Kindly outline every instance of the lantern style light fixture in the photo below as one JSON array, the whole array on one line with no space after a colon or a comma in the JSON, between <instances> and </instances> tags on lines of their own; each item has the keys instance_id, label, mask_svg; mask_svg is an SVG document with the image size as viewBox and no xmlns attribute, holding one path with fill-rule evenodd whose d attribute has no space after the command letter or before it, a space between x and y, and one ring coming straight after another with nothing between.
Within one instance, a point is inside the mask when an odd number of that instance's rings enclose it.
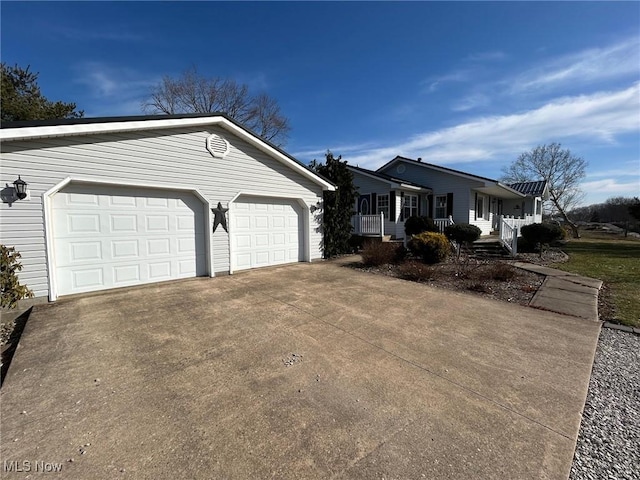
<instances>
[{"instance_id":1,"label":"lantern style light fixture","mask_svg":"<svg viewBox=\"0 0 640 480\"><path fill-rule=\"evenodd\" d=\"M20 175L19 174L19 178L15 181L13 183L15 190L16 195L18 199L22 200L26 198L27 196L27 189L28 183L21 179Z\"/></svg>"}]
</instances>

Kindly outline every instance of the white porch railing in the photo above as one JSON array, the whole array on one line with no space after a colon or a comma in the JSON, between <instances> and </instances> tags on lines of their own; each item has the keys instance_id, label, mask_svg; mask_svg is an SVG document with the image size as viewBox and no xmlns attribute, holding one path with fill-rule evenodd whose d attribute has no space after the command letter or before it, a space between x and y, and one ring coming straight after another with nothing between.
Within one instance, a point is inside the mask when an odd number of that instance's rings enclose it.
<instances>
[{"instance_id":1,"label":"white porch railing","mask_svg":"<svg viewBox=\"0 0 640 480\"><path fill-rule=\"evenodd\" d=\"M520 219L508 219L501 215L500 220L499 238L500 242L509 252L513 256L517 256L517 241L519 234L521 226L511 225L510 220L522 220Z\"/></svg>"},{"instance_id":2,"label":"white porch railing","mask_svg":"<svg viewBox=\"0 0 640 480\"><path fill-rule=\"evenodd\" d=\"M502 221L506 222L509 226L518 228L518 231L523 226L535 223L535 219L533 215L526 214L524 218L520 217L506 216L501 216L501 224L502 226Z\"/></svg>"},{"instance_id":3,"label":"white porch railing","mask_svg":"<svg viewBox=\"0 0 640 480\"><path fill-rule=\"evenodd\" d=\"M454 225L454 222L451 215L447 218L438 218L434 219L434 223L438 228L440 232L440 233L444 233L445 228L450 225Z\"/></svg>"},{"instance_id":4,"label":"white porch railing","mask_svg":"<svg viewBox=\"0 0 640 480\"><path fill-rule=\"evenodd\" d=\"M356 235L375 236L384 237L384 213L379 213L381 214L367 215L357 214L352 217L353 234Z\"/></svg>"}]
</instances>

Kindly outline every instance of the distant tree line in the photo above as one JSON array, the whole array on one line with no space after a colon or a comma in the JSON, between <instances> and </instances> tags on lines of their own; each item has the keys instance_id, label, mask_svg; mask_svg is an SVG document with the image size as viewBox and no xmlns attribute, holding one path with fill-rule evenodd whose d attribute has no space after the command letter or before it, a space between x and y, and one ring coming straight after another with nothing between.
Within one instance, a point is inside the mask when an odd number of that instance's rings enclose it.
<instances>
[{"instance_id":1,"label":"distant tree line","mask_svg":"<svg viewBox=\"0 0 640 480\"><path fill-rule=\"evenodd\" d=\"M627 230L635 231L640 233L640 198L636 197L613 197L608 199L603 203L590 205L573 209L569 214L575 221L597 223L609 223L618 226Z\"/></svg>"}]
</instances>

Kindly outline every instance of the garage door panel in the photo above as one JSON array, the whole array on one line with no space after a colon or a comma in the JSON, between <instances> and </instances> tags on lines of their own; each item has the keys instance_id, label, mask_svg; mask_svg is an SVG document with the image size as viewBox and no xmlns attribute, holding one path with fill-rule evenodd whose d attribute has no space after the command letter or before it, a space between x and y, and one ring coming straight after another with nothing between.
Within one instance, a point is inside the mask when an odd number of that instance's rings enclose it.
<instances>
[{"instance_id":1,"label":"garage door panel","mask_svg":"<svg viewBox=\"0 0 640 480\"><path fill-rule=\"evenodd\" d=\"M124 286L138 284L141 280L140 269L140 265L136 264L130 264L128 265L116 266L112 268L113 274L113 283L118 286Z\"/></svg>"},{"instance_id":2,"label":"garage door panel","mask_svg":"<svg viewBox=\"0 0 640 480\"><path fill-rule=\"evenodd\" d=\"M206 274L206 231L204 207L200 201L188 193L155 190L97 186L83 186L71 185L55 195L52 201L55 274L60 295L92 291Z\"/></svg>"},{"instance_id":3,"label":"garage door panel","mask_svg":"<svg viewBox=\"0 0 640 480\"><path fill-rule=\"evenodd\" d=\"M79 269L69 272L72 278L72 282L73 288L81 292L88 291L96 287L99 287L104 284L104 273L103 268L94 268Z\"/></svg>"},{"instance_id":4,"label":"garage door panel","mask_svg":"<svg viewBox=\"0 0 640 480\"><path fill-rule=\"evenodd\" d=\"M129 214L124 215L122 214L110 214L109 230L108 231L112 233L122 234L127 233L138 233L138 219L137 215Z\"/></svg>"},{"instance_id":5,"label":"garage door panel","mask_svg":"<svg viewBox=\"0 0 640 480\"><path fill-rule=\"evenodd\" d=\"M84 234L88 233L92 234L101 233L101 225L100 216L96 214L83 214L71 213L67 218L67 229L65 233L70 234Z\"/></svg>"},{"instance_id":6,"label":"garage door panel","mask_svg":"<svg viewBox=\"0 0 640 480\"><path fill-rule=\"evenodd\" d=\"M133 208L137 207L137 202L135 197L129 196L109 196L111 197L106 197L106 201L109 206L126 207L131 207Z\"/></svg>"},{"instance_id":7,"label":"garage door panel","mask_svg":"<svg viewBox=\"0 0 640 480\"><path fill-rule=\"evenodd\" d=\"M152 239L146 239L147 255L152 256L156 256L158 255L162 256L166 256L171 254L171 240L168 238L154 238Z\"/></svg>"},{"instance_id":8,"label":"garage door panel","mask_svg":"<svg viewBox=\"0 0 640 480\"><path fill-rule=\"evenodd\" d=\"M249 197L242 197L235 202L230 220L231 226L234 263L234 270L240 270L300 261L303 259L301 246L304 241L302 225L302 209L295 200L271 198Z\"/></svg>"},{"instance_id":9,"label":"garage door panel","mask_svg":"<svg viewBox=\"0 0 640 480\"><path fill-rule=\"evenodd\" d=\"M138 258L140 255L139 242L136 238L131 240L119 240L111 241L111 251L113 260L120 260L134 258Z\"/></svg>"}]
</instances>

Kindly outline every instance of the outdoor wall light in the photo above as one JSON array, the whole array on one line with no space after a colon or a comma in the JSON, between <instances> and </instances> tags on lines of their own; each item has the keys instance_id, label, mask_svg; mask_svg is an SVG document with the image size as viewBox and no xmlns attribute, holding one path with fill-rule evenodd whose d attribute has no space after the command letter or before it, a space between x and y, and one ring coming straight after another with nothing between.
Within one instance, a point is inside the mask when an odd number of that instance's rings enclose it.
<instances>
[{"instance_id":1,"label":"outdoor wall light","mask_svg":"<svg viewBox=\"0 0 640 480\"><path fill-rule=\"evenodd\" d=\"M519 210L520 209L520 205L518 204L516 204L514 208L515 210Z\"/></svg>"},{"instance_id":2,"label":"outdoor wall light","mask_svg":"<svg viewBox=\"0 0 640 480\"><path fill-rule=\"evenodd\" d=\"M28 183L21 179L20 175L19 174L19 178L15 181L13 183L15 190L16 197L21 200L25 199L27 196L27 189Z\"/></svg>"}]
</instances>

